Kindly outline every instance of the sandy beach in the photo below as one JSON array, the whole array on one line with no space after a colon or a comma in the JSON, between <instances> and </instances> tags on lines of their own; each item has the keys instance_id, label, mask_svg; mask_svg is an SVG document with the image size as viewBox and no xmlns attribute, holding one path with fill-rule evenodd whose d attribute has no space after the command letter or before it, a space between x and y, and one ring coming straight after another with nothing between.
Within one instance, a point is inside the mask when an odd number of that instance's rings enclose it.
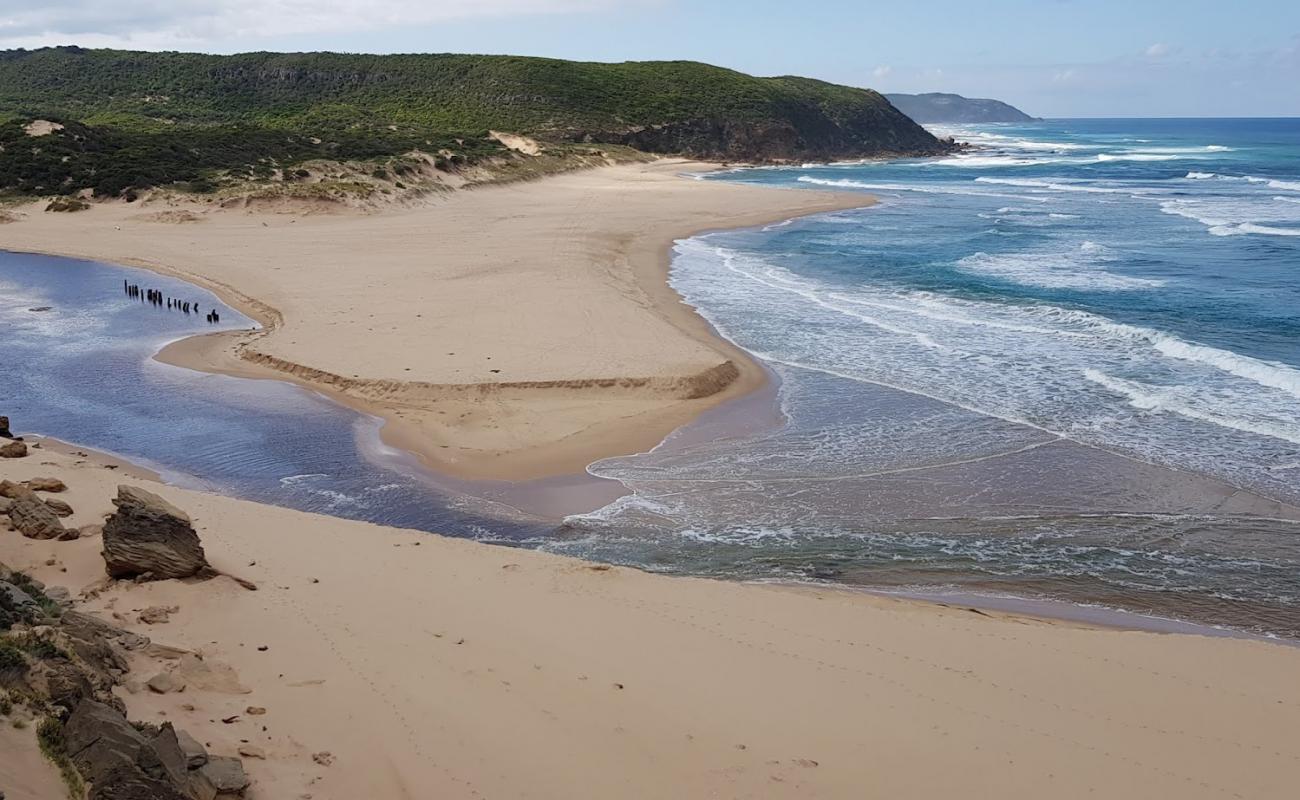
<instances>
[{"instance_id":1,"label":"sandy beach","mask_svg":"<svg viewBox=\"0 0 1300 800\"><path fill-rule=\"evenodd\" d=\"M266 759L245 758L254 798L536 797L1082 797L1279 798L1300 780L1298 648L1256 641L1113 630L825 589L752 585L663 576L286 510L129 479L162 495L192 515L214 567L258 584L249 592L225 576L204 582L117 583L78 607L234 670L234 679L170 694L121 691L133 719L173 722L208 744L213 754L232 754L245 741L265 751ZM71 488L60 496L76 509L69 526L100 522L123 475L88 457L41 448L25 459L0 462L0 478L61 477ZM99 539L38 541L0 532L0 561L76 593L104 579ZM128 687L178 665L137 654ZM153 605L179 608L165 624L143 624L138 612ZM33 787L50 783L29 770L24 778ZM325 767L311 757L327 750L334 761Z\"/></svg>"},{"instance_id":2,"label":"sandy beach","mask_svg":"<svg viewBox=\"0 0 1300 800\"><path fill-rule=\"evenodd\" d=\"M721 339L665 283L671 242L705 230L766 224L802 215L871 204L861 194L782 191L694 180L689 175L712 167L667 158L656 162L588 170L535 181L447 193L425 205L373 213L299 205L217 208L213 206L109 203L76 214L50 214L28 205L19 221L0 227L0 248L79 257L159 270L208 287L267 327L263 334L200 336L171 345L159 357L195 369L294 380L386 420L385 441L417 453L433 468L456 477L517 480L578 473L597 458L647 450L695 414L761 386L764 374L744 353Z\"/></svg>"}]
</instances>

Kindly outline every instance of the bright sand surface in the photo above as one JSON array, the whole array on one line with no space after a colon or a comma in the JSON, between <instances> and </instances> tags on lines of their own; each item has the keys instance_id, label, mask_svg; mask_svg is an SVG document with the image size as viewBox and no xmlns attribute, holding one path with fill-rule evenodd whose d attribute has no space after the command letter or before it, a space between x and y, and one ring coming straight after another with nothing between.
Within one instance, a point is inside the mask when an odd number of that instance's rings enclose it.
<instances>
[{"instance_id":1,"label":"bright sand surface","mask_svg":"<svg viewBox=\"0 0 1300 800\"><path fill-rule=\"evenodd\" d=\"M826 589L731 583L659 575L309 514L133 480L190 512L215 567L259 584L252 592L223 577L204 582L118 583L82 607L166 644L201 652L208 663L232 666L238 683L168 695L123 694L133 719L176 722L220 754L233 754L243 738L267 751L266 761L247 759L255 798L626 798L1284 798L1300 784L1300 649L1259 641L1104 629ZM123 474L85 458L44 448L21 460L0 461L0 478L61 477L71 489L61 496L77 510L69 525L100 522ZM0 530L0 561L77 592L104 577L98 537L69 542L34 541ZM137 610L174 604L180 608L167 624L141 625ZM140 682L175 664L138 657L131 679ZM312 761L323 750L335 757L330 767Z\"/></svg>"},{"instance_id":2,"label":"bright sand surface","mask_svg":"<svg viewBox=\"0 0 1300 800\"><path fill-rule=\"evenodd\" d=\"M56 215L28 205L20 221L0 227L0 247L149 267L203 284L268 327L268 334L203 336L171 345L160 357L173 363L211 371L298 380L386 420L384 439L421 455L431 466L458 477L520 479L577 473L601 457L647 450L700 411L762 385L764 374L744 353L724 342L665 283L671 242L708 229L750 226L873 202L860 194L791 191L694 180L684 174L709 167L676 160L580 171L533 182L450 192L420 207L328 213L300 204L217 210L216 206L97 204L89 211Z\"/></svg>"}]
</instances>

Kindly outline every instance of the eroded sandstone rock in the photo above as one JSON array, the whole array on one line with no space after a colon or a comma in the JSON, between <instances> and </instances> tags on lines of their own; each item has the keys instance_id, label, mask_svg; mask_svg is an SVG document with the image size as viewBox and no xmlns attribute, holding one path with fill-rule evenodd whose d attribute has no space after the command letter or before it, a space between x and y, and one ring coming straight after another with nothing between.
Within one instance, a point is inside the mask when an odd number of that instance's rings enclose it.
<instances>
[{"instance_id":1,"label":"eroded sandstone rock","mask_svg":"<svg viewBox=\"0 0 1300 800\"><path fill-rule=\"evenodd\" d=\"M68 517L73 515L74 511L70 505L64 501L56 498L45 498L43 501L45 505L59 517Z\"/></svg>"},{"instance_id":2,"label":"eroded sandstone rock","mask_svg":"<svg viewBox=\"0 0 1300 800\"><path fill-rule=\"evenodd\" d=\"M25 485L34 491L42 492L59 493L66 491L68 486L61 480L56 478L42 477L37 477L25 481Z\"/></svg>"},{"instance_id":3,"label":"eroded sandstone rock","mask_svg":"<svg viewBox=\"0 0 1300 800\"><path fill-rule=\"evenodd\" d=\"M12 526L26 537L36 539L53 539L63 534L65 529L56 513L34 492L26 487L18 486L16 490L11 490L10 503L7 513Z\"/></svg>"},{"instance_id":4,"label":"eroded sandstone rock","mask_svg":"<svg viewBox=\"0 0 1300 800\"><path fill-rule=\"evenodd\" d=\"M103 554L108 574L116 579L146 576L156 579L187 578L208 570L205 553L189 518L185 513L157 495L137 487L121 485L113 502L118 509L103 526Z\"/></svg>"}]
</instances>

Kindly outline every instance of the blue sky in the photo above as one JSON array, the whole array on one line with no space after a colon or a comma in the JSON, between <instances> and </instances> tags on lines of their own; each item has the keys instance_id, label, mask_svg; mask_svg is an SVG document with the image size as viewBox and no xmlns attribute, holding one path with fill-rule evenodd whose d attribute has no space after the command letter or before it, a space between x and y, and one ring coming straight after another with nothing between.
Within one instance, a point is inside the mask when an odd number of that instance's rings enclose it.
<instances>
[{"instance_id":1,"label":"blue sky","mask_svg":"<svg viewBox=\"0 0 1300 800\"><path fill-rule=\"evenodd\" d=\"M930 0L920 3L820 0L683 2L679 0L147 0L46 0L37 4L0 0L0 47L58 44L231 52L250 50L337 50L375 52L491 52L597 60L694 59L758 74L798 74L887 91L945 91L1004 99L1040 116L1300 116L1300 2L1201 0Z\"/></svg>"}]
</instances>

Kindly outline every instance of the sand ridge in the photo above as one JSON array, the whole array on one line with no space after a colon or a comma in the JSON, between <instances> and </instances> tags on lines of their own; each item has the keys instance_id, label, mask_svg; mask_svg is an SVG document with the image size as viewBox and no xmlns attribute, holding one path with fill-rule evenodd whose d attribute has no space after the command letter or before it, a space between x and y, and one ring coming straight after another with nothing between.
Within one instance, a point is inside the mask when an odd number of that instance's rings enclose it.
<instances>
[{"instance_id":1,"label":"sand ridge","mask_svg":"<svg viewBox=\"0 0 1300 800\"><path fill-rule=\"evenodd\" d=\"M812 213L870 205L867 195L782 190L692 179L688 174L708 167L675 159L650 163L597 168L536 181L445 193L422 207L337 215L265 213L187 205L150 211L126 203L102 204L72 216L30 212L0 235L0 247L83 257L165 271L213 290L265 326L261 332L184 340L167 348L162 360L195 368L298 381L387 421L382 435L390 443L416 452L431 466L458 477L520 479L579 473L597 458L647 450L697 413L762 385L765 374L746 354L721 339L665 283L671 242L704 230L764 224ZM166 223L183 218L202 224Z\"/></svg>"}]
</instances>

